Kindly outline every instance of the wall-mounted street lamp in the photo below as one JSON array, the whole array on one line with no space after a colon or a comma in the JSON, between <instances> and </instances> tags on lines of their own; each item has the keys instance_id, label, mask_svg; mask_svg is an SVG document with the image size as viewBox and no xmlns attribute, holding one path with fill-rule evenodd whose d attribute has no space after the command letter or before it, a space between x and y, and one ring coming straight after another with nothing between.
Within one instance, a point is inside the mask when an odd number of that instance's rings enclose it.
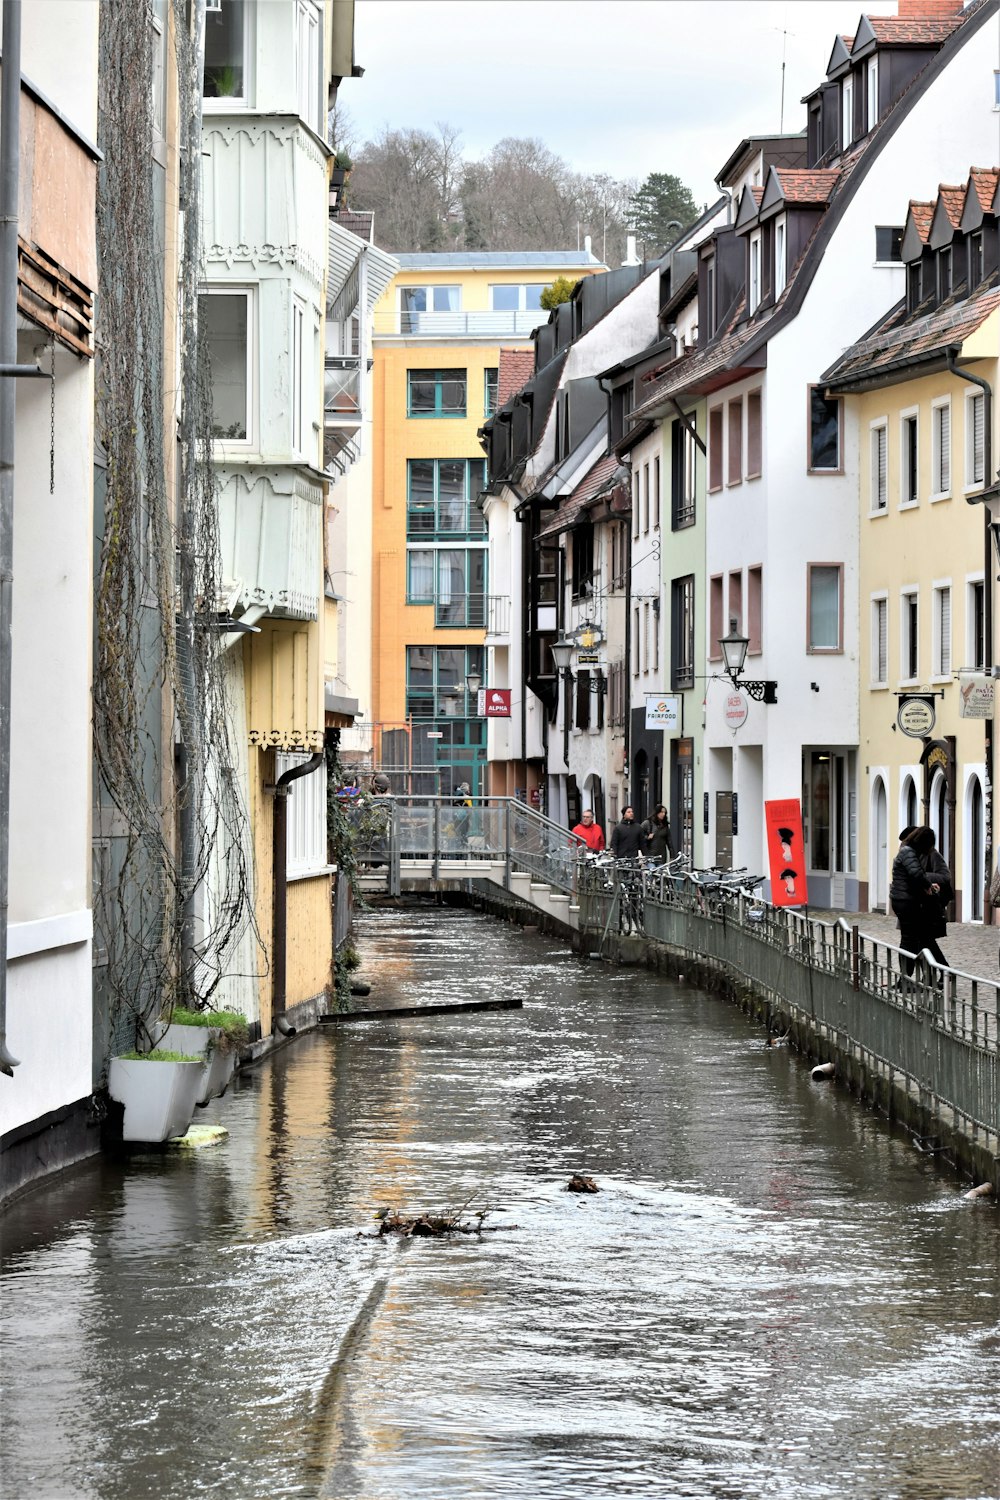
<instances>
[{"instance_id":1,"label":"wall-mounted street lamp","mask_svg":"<svg viewBox=\"0 0 1000 1500\"><path fill-rule=\"evenodd\" d=\"M777 684L775 680L752 680L743 678L742 674L749 645L749 638L739 632L737 618L731 616L729 634L718 639L726 672L734 688L747 693L752 699L769 704L777 704L776 692Z\"/></svg>"},{"instance_id":2,"label":"wall-mounted street lamp","mask_svg":"<svg viewBox=\"0 0 1000 1500\"><path fill-rule=\"evenodd\" d=\"M568 767L570 702L571 687L577 680L577 675L572 672L571 667L573 654L577 649L577 643L564 635L552 643L550 649L553 662L557 673L563 684L563 762ZM603 696L607 690L607 680L601 672L591 678L588 683L588 691Z\"/></svg>"},{"instance_id":3,"label":"wall-mounted street lamp","mask_svg":"<svg viewBox=\"0 0 1000 1500\"><path fill-rule=\"evenodd\" d=\"M466 673L465 681L467 690L470 695L477 695L482 685L482 677L480 672L474 668Z\"/></svg>"}]
</instances>

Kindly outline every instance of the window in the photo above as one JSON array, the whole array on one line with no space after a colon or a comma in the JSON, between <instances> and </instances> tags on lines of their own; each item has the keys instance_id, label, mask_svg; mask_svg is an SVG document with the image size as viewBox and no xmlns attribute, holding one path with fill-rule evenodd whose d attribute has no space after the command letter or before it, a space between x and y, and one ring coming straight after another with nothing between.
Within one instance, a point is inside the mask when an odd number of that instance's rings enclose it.
<instances>
[{"instance_id":1,"label":"window","mask_svg":"<svg viewBox=\"0 0 1000 1500\"><path fill-rule=\"evenodd\" d=\"M741 631L743 627L743 583L742 570L730 572L729 577L728 604L728 616L730 620L735 619Z\"/></svg>"},{"instance_id":2,"label":"window","mask_svg":"<svg viewBox=\"0 0 1000 1500\"><path fill-rule=\"evenodd\" d=\"M973 489L983 485L984 479L984 394L980 391L967 394L965 409L965 432L966 442L965 485L966 489Z\"/></svg>"},{"instance_id":3,"label":"window","mask_svg":"<svg viewBox=\"0 0 1000 1500\"><path fill-rule=\"evenodd\" d=\"M299 116L320 136L324 133L323 87L320 54L322 33L319 7L314 0L297 0L296 49L296 68Z\"/></svg>"},{"instance_id":4,"label":"window","mask_svg":"<svg viewBox=\"0 0 1000 1500\"><path fill-rule=\"evenodd\" d=\"M809 653L839 652L842 648L842 564L810 564L808 568L808 642L807 649Z\"/></svg>"},{"instance_id":5,"label":"window","mask_svg":"<svg viewBox=\"0 0 1000 1500\"><path fill-rule=\"evenodd\" d=\"M648 674L651 663L651 649L650 626L651 609L649 600L644 600L642 608L643 634L643 671Z\"/></svg>"},{"instance_id":6,"label":"window","mask_svg":"<svg viewBox=\"0 0 1000 1500\"><path fill-rule=\"evenodd\" d=\"M921 302L923 293L923 282L922 261L918 260L907 264L906 274L907 278L907 311L911 312L915 311Z\"/></svg>"},{"instance_id":7,"label":"window","mask_svg":"<svg viewBox=\"0 0 1000 1500\"><path fill-rule=\"evenodd\" d=\"M653 528L659 530L661 522L661 461L659 455L654 458L653 471Z\"/></svg>"},{"instance_id":8,"label":"window","mask_svg":"<svg viewBox=\"0 0 1000 1500\"><path fill-rule=\"evenodd\" d=\"M718 643L725 633L724 620L724 579L722 575L715 575L710 580L709 637L707 655L709 660L722 660L722 653Z\"/></svg>"},{"instance_id":9,"label":"window","mask_svg":"<svg viewBox=\"0 0 1000 1500\"><path fill-rule=\"evenodd\" d=\"M485 628L487 555L485 548L434 548L407 548L407 604L433 604L435 608L435 627Z\"/></svg>"},{"instance_id":10,"label":"window","mask_svg":"<svg viewBox=\"0 0 1000 1500\"><path fill-rule=\"evenodd\" d=\"M762 650L762 567L758 565L747 568L747 608L746 631L749 640L748 654L759 654Z\"/></svg>"},{"instance_id":11,"label":"window","mask_svg":"<svg viewBox=\"0 0 1000 1500\"><path fill-rule=\"evenodd\" d=\"M760 390L748 392L747 399L747 478L761 477L762 469L762 395Z\"/></svg>"},{"instance_id":12,"label":"window","mask_svg":"<svg viewBox=\"0 0 1000 1500\"><path fill-rule=\"evenodd\" d=\"M872 513L881 513L887 510L887 427L885 418L870 426L871 465L870 478L870 509Z\"/></svg>"},{"instance_id":13,"label":"window","mask_svg":"<svg viewBox=\"0 0 1000 1500\"><path fill-rule=\"evenodd\" d=\"M704 285L705 289L705 305L701 312L700 319L705 331L706 339L710 339L715 331L716 319L715 312L716 290L716 269L715 256L711 255L704 261L705 273Z\"/></svg>"},{"instance_id":14,"label":"window","mask_svg":"<svg viewBox=\"0 0 1000 1500\"><path fill-rule=\"evenodd\" d=\"M407 413L409 417L465 417L467 401L467 371L462 369L428 370L407 370L408 398Z\"/></svg>"},{"instance_id":15,"label":"window","mask_svg":"<svg viewBox=\"0 0 1000 1500\"><path fill-rule=\"evenodd\" d=\"M951 591L950 584L934 585L933 593L932 648L933 672L935 677L950 677L952 669Z\"/></svg>"},{"instance_id":16,"label":"window","mask_svg":"<svg viewBox=\"0 0 1000 1500\"><path fill-rule=\"evenodd\" d=\"M502 284L491 285L489 289L491 311L506 311L539 310L541 306L540 298L545 287L545 283L520 285Z\"/></svg>"},{"instance_id":17,"label":"window","mask_svg":"<svg viewBox=\"0 0 1000 1500\"><path fill-rule=\"evenodd\" d=\"M640 472L634 471L632 478L633 493L632 498L633 526L633 535L635 539L639 538L641 517L640 508Z\"/></svg>"},{"instance_id":18,"label":"window","mask_svg":"<svg viewBox=\"0 0 1000 1500\"><path fill-rule=\"evenodd\" d=\"M494 367L485 369L484 376L485 383L484 406L484 414L487 419L494 414L497 408L498 392L498 368Z\"/></svg>"},{"instance_id":19,"label":"window","mask_svg":"<svg viewBox=\"0 0 1000 1500\"><path fill-rule=\"evenodd\" d=\"M696 518L696 444L685 423L678 419L671 424L671 526L674 531L693 525Z\"/></svg>"},{"instance_id":20,"label":"window","mask_svg":"<svg viewBox=\"0 0 1000 1500\"><path fill-rule=\"evenodd\" d=\"M871 682L873 686L888 686L888 597L881 596L872 599L871 605L872 619L871 660Z\"/></svg>"},{"instance_id":21,"label":"window","mask_svg":"<svg viewBox=\"0 0 1000 1500\"><path fill-rule=\"evenodd\" d=\"M709 479L708 486L710 493L722 489L723 477L723 408L719 406L710 410L708 423L709 433Z\"/></svg>"},{"instance_id":22,"label":"window","mask_svg":"<svg viewBox=\"0 0 1000 1500\"><path fill-rule=\"evenodd\" d=\"M876 262L883 263L901 262L901 253L903 233L903 226L876 226L876 251L875 256Z\"/></svg>"},{"instance_id":23,"label":"window","mask_svg":"<svg viewBox=\"0 0 1000 1500\"><path fill-rule=\"evenodd\" d=\"M579 599L591 598L594 592L593 583L595 575L594 525L588 522L576 527L571 534L572 550L572 588L574 600Z\"/></svg>"},{"instance_id":24,"label":"window","mask_svg":"<svg viewBox=\"0 0 1000 1500\"><path fill-rule=\"evenodd\" d=\"M873 130L879 119L879 73L878 58L877 54L869 59L866 68L866 126L867 132Z\"/></svg>"},{"instance_id":25,"label":"window","mask_svg":"<svg viewBox=\"0 0 1000 1500\"><path fill-rule=\"evenodd\" d=\"M727 482L730 486L741 483L743 462L742 447L743 425L743 407L742 400L738 398L729 402L727 410L728 424L728 457Z\"/></svg>"},{"instance_id":26,"label":"window","mask_svg":"<svg viewBox=\"0 0 1000 1500\"><path fill-rule=\"evenodd\" d=\"M903 680L912 683L917 681L919 673L919 596L916 590L903 591L901 598L901 671Z\"/></svg>"},{"instance_id":27,"label":"window","mask_svg":"<svg viewBox=\"0 0 1000 1500\"><path fill-rule=\"evenodd\" d=\"M675 689L693 688L695 681L695 650L694 575L690 575L672 581L671 676L671 686Z\"/></svg>"},{"instance_id":28,"label":"window","mask_svg":"<svg viewBox=\"0 0 1000 1500\"><path fill-rule=\"evenodd\" d=\"M235 101L241 105L246 102L247 42L246 8L243 0L220 0L205 16L205 34L203 80L203 95L206 100L223 101L230 105Z\"/></svg>"},{"instance_id":29,"label":"window","mask_svg":"<svg viewBox=\"0 0 1000 1500\"><path fill-rule=\"evenodd\" d=\"M153 0L150 17L151 33L151 73L152 123L155 134L162 138L164 130L166 102L164 57L166 44L167 14L169 0Z\"/></svg>"},{"instance_id":30,"label":"window","mask_svg":"<svg viewBox=\"0 0 1000 1500\"><path fill-rule=\"evenodd\" d=\"M633 676L638 676L641 669L640 612L637 604L633 608L632 653L632 660Z\"/></svg>"},{"instance_id":31,"label":"window","mask_svg":"<svg viewBox=\"0 0 1000 1500\"><path fill-rule=\"evenodd\" d=\"M327 871L326 824L326 769L321 766L316 770L291 782L288 793L286 844L286 872L289 879ZM311 759L308 754L275 752L275 778Z\"/></svg>"},{"instance_id":32,"label":"window","mask_svg":"<svg viewBox=\"0 0 1000 1500\"><path fill-rule=\"evenodd\" d=\"M983 279L984 269L984 246L983 233L980 231L969 236L967 248L968 266L968 287L970 292L976 289Z\"/></svg>"},{"instance_id":33,"label":"window","mask_svg":"<svg viewBox=\"0 0 1000 1500\"><path fill-rule=\"evenodd\" d=\"M917 504L919 497L919 435L918 412L912 411L901 414L900 441L900 505L904 507Z\"/></svg>"},{"instance_id":34,"label":"window","mask_svg":"<svg viewBox=\"0 0 1000 1500\"><path fill-rule=\"evenodd\" d=\"M839 472L841 468L840 434L841 428L841 401L837 398L826 398L819 387L810 387L809 393L810 413L810 427L809 472Z\"/></svg>"},{"instance_id":35,"label":"window","mask_svg":"<svg viewBox=\"0 0 1000 1500\"><path fill-rule=\"evenodd\" d=\"M485 459L419 459L407 461L407 538L420 541L481 538L486 532L484 516L475 502L485 483Z\"/></svg>"},{"instance_id":36,"label":"window","mask_svg":"<svg viewBox=\"0 0 1000 1500\"><path fill-rule=\"evenodd\" d=\"M842 83L842 130L841 149L846 151L854 140L854 82L853 75L847 74Z\"/></svg>"},{"instance_id":37,"label":"window","mask_svg":"<svg viewBox=\"0 0 1000 1500\"><path fill-rule=\"evenodd\" d=\"M985 603L984 584L981 579L972 579L967 584L967 635L966 658L969 668L974 671L983 671L985 667Z\"/></svg>"},{"instance_id":38,"label":"window","mask_svg":"<svg viewBox=\"0 0 1000 1500\"><path fill-rule=\"evenodd\" d=\"M748 307L750 314L754 313L760 305L761 297L761 235L759 230L751 234L749 241Z\"/></svg>"},{"instance_id":39,"label":"window","mask_svg":"<svg viewBox=\"0 0 1000 1500\"><path fill-rule=\"evenodd\" d=\"M471 718L475 712L475 700L466 690L465 679L469 672L476 671L484 678L484 650L479 646L457 647L406 646L406 714L418 720L449 718Z\"/></svg>"},{"instance_id":40,"label":"window","mask_svg":"<svg viewBox=\"0 0 1000 1500\"><path fill-rule=\"evenodd\" d=\"M461 309L461 288L457 285L432 285L428 286L404 286L399 288L400 333L405 334L440 329L440 320L425 317L429 314L458 313Z\"/></svg>"},{"instance_id":41,"label":"window","mask_svg":"<svg viewBox=\"0 0 1000 1500\"><path fill-rule=\"evenodd\" d=\"M787 223L785 217L782 216L775 220L774 229L774 257L775 261L774 278L774 291L775 301L779 298L785 287L787 280Z\"/></svg>"},{"instance_id":42,"label":"window","mask_svg":"<svg viewBox=\"0 0 1000 1500\"><path fill-rule=\"evenodd\" d=\"M628 533L626 524L622 522L612 524L610 529L611 555L611 573L610 586L612 590L620 590L624 588L627 576L629 550L628 545Z\"/></svg>"},{"instance_id":43,"label":"window","mask_svg":"<svg viewBox=\"0 0 1000 1500\"><path fill-rule=\"evenodd\" d=\"M435 590L435 550L407 548L407 603L433 603Z\"/></svg>"},{"instance_id":44,"label":"window","mask_svg":"<svg viewBox=\"0 0 1000 1500\"><path fill-rule=\"evenodd\" d=\"M940 249L937 256L937 298L939 303L950 297L952 290L952 251L950 246Z\"/></svg>"},{"instance_id":45,"label":"window","mask_svg":"<svg viewBox=\"0 0 1000 1500\"><path fill-rule=\"evenodd\" d=\"M292 317L292 345L291 352L292 374L292 428L291 443L293 452L301 456L304 452L305 440L303 412L304 408L304 390L306 385L305 358L306 341L305 336L305 304L297 298L293 298Z\"/></svg>"},{"instance_id":46,"label":"window","mask_svg":"<svg viewBox=\"0 0 1000 1500\"><path fill-rule=\"evenodd\" d=\"M650 528L650 466L647 461L643 466L642 474L643 488L643 531L647 534Z\"/></svg>"},{"instance_id":47,"label":"window","mask_svg":"<svg viewBox=\"0 0 1000 1500\"><path fill-rule=\"evenodd\" d=\"M950 494L951 482L951 454L950 399L946 398L932 404L932 479L933 493L931 498L941 498Z\"/></svg>"},{"instance_id":48,"label":"window","mask_svg":"<svg viewBox=\"0 0 1000 1500\"><path fill-rule=\"evenodd\" d=\"M252 395L250 353L250 291L212 291L201 293L199 300L199 316L209 352L212 384L212 429L214 438L227 441L250 441Z\"/></svg>"}]
</instances>

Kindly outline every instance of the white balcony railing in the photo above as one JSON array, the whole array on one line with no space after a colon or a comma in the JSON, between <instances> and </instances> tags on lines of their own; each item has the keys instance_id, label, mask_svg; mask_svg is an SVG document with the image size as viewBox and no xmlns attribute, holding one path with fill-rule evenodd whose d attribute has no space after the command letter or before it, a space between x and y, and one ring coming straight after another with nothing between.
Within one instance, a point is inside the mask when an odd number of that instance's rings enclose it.
<instances>
[{"instance_id":1,"label":"white balcony railing","mask_svg":"<svg viewBox=\"0 0 1000 1500\"><path fill-rule=\"evenodd\" d=\"M438 339L529 337L533 330L547 322L549 313L536 309L515 311L419 312L401 311L376 313L374 317L374 337L404 337Z\"/></svg>"},{"instance_id":2,"label":"white balcony railing","mask_svg":"<svg viewBox=\"0 0 1000 1500\"><path fill-rule=\"evenodd\" d=\"M489 595L487 601L486 629L488 636L509 637L511 628L511 617L512 609L511 600L508 595Z\"/></svg>"},{"instance_id":3,"label":"white balcony railing","mask_svg":"<svg viewBox=\"0 0 1000 1500\"><path fill-rule=\"evenodd\" d=\"M360 415L361 403L361 375L359 358L351 356L331 356L326 359L324 375L324 397L325 419L327 423L345 421L349 423L357 421Z\"/></svg>"}]
</instances>

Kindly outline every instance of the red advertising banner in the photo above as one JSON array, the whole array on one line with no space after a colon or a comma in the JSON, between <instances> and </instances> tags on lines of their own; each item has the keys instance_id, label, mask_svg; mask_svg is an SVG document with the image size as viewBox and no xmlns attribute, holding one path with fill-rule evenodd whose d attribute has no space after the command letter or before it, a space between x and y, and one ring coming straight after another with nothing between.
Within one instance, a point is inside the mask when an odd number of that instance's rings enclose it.
<instances>
[{"instance_id":1,"label":"red advertising banner","mask_svg":"<svg viewBox=\"0 0 1000 1500\"><path fill-rule=\"evenodd\" d=\"M489 687L483 689L485 717L511 717L511 689L498 689Z\"/></svg>"},{"instance_id":2,"label":"red advertising banner","mask_svg":"<svg viewBox=\"0 0 1000 1500\"><path fill-rule=\"evenodd\" d=\"M807 905L808 899L801 811L801 802L796 799L765 801L765 819L771 888L771 902L778 907L795 907Z\"/></svg>"}]
</instances>

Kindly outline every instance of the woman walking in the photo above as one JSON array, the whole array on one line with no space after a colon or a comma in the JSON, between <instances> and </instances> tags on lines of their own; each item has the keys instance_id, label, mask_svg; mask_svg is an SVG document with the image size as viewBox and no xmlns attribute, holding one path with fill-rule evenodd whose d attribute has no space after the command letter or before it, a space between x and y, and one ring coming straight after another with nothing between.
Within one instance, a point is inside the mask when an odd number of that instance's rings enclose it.
<instances>
[{"instance_id":1,"label":"woman walking","mask_svg":"<svg viewBox=\"0 0 1000 1500\"><path fill-rule=\"evenodd\" d=\"M646 857L658 860L665 860L673 857L674 851L667 809L663 804L658 804L655 809L652 817L645 820L641 826L644 837L642 849Z\"/></svg>"},{"instance_id":2,"label":"woman walking","mask_svg":"<svg viewBox=\"0 0 1000 1500\"><path fill-rule=\"evenodd\" d=\"M945 861L935 850L935 836L931 827L916 827L902 842L893 864L890 891L890 902L900 927L901 967L906 975L912 974L916 956L926 948L941 967L949 967L936 939L946 934L945 908L953 893L950 871Z\"/></svg>"}]
</instances>

